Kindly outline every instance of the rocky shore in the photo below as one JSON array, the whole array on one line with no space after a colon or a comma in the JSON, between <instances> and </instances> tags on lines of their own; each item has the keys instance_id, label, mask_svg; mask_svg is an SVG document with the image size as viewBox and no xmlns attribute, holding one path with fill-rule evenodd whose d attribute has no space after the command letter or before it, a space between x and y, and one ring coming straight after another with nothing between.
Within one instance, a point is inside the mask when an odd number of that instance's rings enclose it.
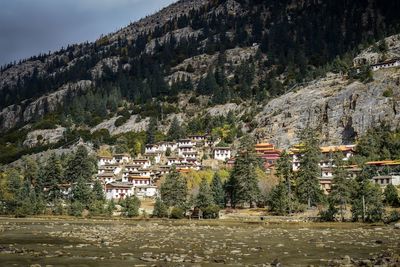
<instances>
[{"instance_id":1,"label":"rocky shore","mask_svg":"<svg viewBox=\"0 0 400 267\"><path fill-rule=\"evenodd\" d=\"M217 265L245 266L400 266L400 231L391 226L378 226L355 224L279 223L270 224L211 221L126 221L88 220L49 221L34 219L0 219L0 261L10 266L56 266L60 265L77 266L213 266Z\"/></svg>"}]
</instances>

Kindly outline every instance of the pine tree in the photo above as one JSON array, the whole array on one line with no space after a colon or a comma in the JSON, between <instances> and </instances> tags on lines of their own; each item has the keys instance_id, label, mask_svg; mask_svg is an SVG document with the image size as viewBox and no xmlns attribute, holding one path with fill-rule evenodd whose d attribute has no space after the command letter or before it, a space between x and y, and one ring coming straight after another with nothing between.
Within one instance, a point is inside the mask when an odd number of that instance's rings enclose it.
<instances>
[{"instance_id":1,"label":"pine tree","mask_svg":"<svg viewBox=\"0 0 400 267\"><path fill-rule=\"evenodd\" d=\"M356 178L354 182L352 191L351 200L352 208L351 208L353 220L357 221L361 219L364 222L372 222L381 221L383 214L383 207L381 190L379 186L371 182L373 175L372 170L368 167L363 167L361 172Z\"/></svg>"},{"instance_id":2,"label":"pine tree","mask_svg":"<svg viewBox=\"0 0 400 267\"><path fill-rule=\"evenodd\" d=\"M105 200L104 189L103 191L103 186L99 180L96 180L94 183L92 191L93 191L93 196L95 200L99 201L103 201Z\"/></svg>"},{"instance_id":3,"label":"pine tree","mask_svg":"<svg viewBox=\"0 0 400 267\"><path fill-rule=\"evenodd\" d=\"M136 196L129 196L131 197L126 197L122 202L123 211L126 217L134 217L139 216L139 210L141 202L140 201Z\"/></svg>"},{"instance_id":4,"label":"pine tree","mask_svg":"<svg viewBox=\"0 0 400 267\"><path fill-rule=\"evenodd\" d=\"M290 207L290 199L288 191L288 188L285 182L281 181L278 185L273 188L268 198L268 203L269 207L271 210L279 215L284 215L290 212L291 212Z\"/></svg>"},{"instance_id":5,"label":"pine tree","mask_svg":"<svg viewBox=\"0 0 400 267\"><path fill-rule=\"evenodd\" d=\"M146 142L147 144L151 144L155 143L155 136L157 129L157 119L155 117L151 117L148 127L146 131Z\"/></svg>"},{"instance_id":6,"label":"pine tree","mask_svg":"<svg viewBox=\"0 0 400 267\"><path fill-rule=\"evenodd\" d=\"M43 171L39 179L38 187L42 189L46 188L47 194L47 200L51 202L61 198L61 193L59 185L63 182L63 171L61 163L58 156L53 153L47 161L46 165L44 166Z\"/></svg>"},{"instance_id":7,"label":"pine tree","mask_svg":"<svg viewBox=\"0 0 400 267\"><path fill-rule=\"evenodd\" d=\"M177 117L174 117L173 121L172 121L171 125L167 134L167 138L170 142L171 141L180 139L183 135L183 130Z\"/></svg>"},{"instance_id":8,"label":"pine tree","mask_svg":"<svg viewBox=\"0 0 400 267\"><path fill-rule=\"evenodd\" d=\"M36 182L38 174L38 169L39 169L38 165L36 161L29 157L24 157L23 159L24 175L25 179L29 181L32 185L33 184Z\"/></svg>"},{"instance_id":9,"label":"pine tree","mask_svg":"<svg viewBox=\"0 0 400 267\"><path fill-rule=\"evenodd\" d=\"M300 133L300 139L303 146L301 150L300 165L298 173L298 179L297 194L300 202L308 204L308 207L310 207L321 201L322 193L320 188L319 179L321 175L321 172L319 164L321 159L321 155L319 145L319 141L315 135L314 130L310 129L306 129Z\"/></svg>"},{"instance_id":10,"label":"pine tree","mask_svg":"<svg viewBox=\"0 0 400 267\"><path fill-rule=\"evenodd\" d=\"M334 156L334 165L332 185L332 190L330 194L330 198L332 199L334 205L339 204L339 211L341 216L341 220L344 221L344 212L346 205L350 200L351 190L351 186L349 182L349 176L348 172L345 167L347 162L343 160L343 155L338 151Z\"/></svg>"},{"instance_id":11,"label":"pine tree","mask_svg":"<svg viewBox=\"0 0 400 267\"><path fill-rule=\"evenodd\" d=\"M214 202L217 205L221 208L224 208L225 204L225 193L221 179L217 172L216 172L213 177L211 184L211 191L213 196Z\"/></svg>"},{"instance_id":12,"label":"pine tree","mask_svg":"<svg viewBox=\"0 0 400 267\"><path fill-rule=\"evenodd\" d=\"M290 214L291 212L291 199L293 198L292 194L292 190L291 188L293 176L293 171L292 162L289 154L285 151L283 151L280 156L276 163L276 174L281 180L281 182L283 182L287 188L286 193L287 193L288 205L288 210ZM281 188L277 188L278 191L281 192L280 189Z\"/></svg>"},{"instance_id":13,"label":"pine tree","mask_svg":"<svg viewBox=\"0 0 400 267\"><path fill-rule=\"evenodd\" d=\"M67 166L65 172L65 177L66 181L72 183L76 182L81 179L88 182L92 180L92 176L94 172L95 167L91 158L89 157L87 149L83 146L79 146L77 150L68 161Z\"/></svg>"},{"instance_id":14,"label":"pine tree","mask_svg":"<svg viewBox=\"0 0 400 267\"><path fill-rule=\"evenodd\" d=\"M184 207L186 203L187 197L187 183L185 178L173 168L169 174L167 175L165 180L160 189L161 197L162 200L167 206Z\"/></svg>"},{"instance_id":15,"label":"pine tree","mask_svg":"<svg viewBox=\"0 0 400 267\"><path fill-rule=\"evenodd\" d=\"M258 160L254 150L254 144L250 137L246 136L242 139L238 156L236 157L235 164L228 181L227 185L227 189L230 199L232 207L234 207L238 204L244 205L245 204L249 204L251 208L258 199L260 194L260 190L258 186L258 182L255 170L258 165L259 167L259 160Z\"/></svg>"},{"instance_id":16,"label":"pine tree","mask_svg":"<svg viewBox=\"0 0 400 267\"><path fill-rule=\"evenodd\" d=\"M84 207L89 207L93 200L93 196L91 188L89 186L86 181L82 178L80 178L77 182L75 186L73 188L71 193L73 202L77 202L81 203Z\"/></svg>"},{"instance_id":17,"label":"pine tree","mask_svg":"<svg viewBox=\"0 0 400 267\"><path fill-rule=\"evenodd\" d=\"M203 178L200 184L198 194L196 198L196 206L200 208L200 209L204 209L213 204L214 203L212 193L209 185L206 179L204 178Z\"/></svg>"}]
</instances>

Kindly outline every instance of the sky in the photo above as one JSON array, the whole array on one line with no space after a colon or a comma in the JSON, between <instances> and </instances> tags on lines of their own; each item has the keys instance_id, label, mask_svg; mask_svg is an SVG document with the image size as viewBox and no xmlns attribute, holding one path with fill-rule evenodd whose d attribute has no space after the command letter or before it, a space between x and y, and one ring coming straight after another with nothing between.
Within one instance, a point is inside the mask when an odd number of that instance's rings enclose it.
<instances>
[{"instance_id":1,"label":"sky","mask_svg":"<svg viewBox=\"0 0 400 267\"><path fill-rule=\"evenodd\" d=\"M70 44L96 40L102 34L107 34L115 31L147 15L150 15L177 0L0 0L0 66L16 60L23 59L41 53L46 53L49 51L55 51Z\"/></svg>"}]
</instances>

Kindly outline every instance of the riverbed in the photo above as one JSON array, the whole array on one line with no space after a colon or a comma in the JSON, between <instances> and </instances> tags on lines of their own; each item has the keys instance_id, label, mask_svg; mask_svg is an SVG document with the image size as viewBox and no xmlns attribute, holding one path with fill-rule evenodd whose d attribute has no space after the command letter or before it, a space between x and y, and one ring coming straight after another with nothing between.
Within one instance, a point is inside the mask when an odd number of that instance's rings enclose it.
<instances>
[{"instance_id":1,"label":"riverbed","mask_svg":"<svg viewBox=\"0 0 400 267\"><path fill-rule=\"evenodd\" d=\"M385 255L389 257L400 254L400 231L390 226L347 223L274 223L264 222L209 221L137 220L78 219L65 218L61 219L46 219L40 218L26 219L0 218L0 266L47 266L130 266L217 266L221 265L236 266L267 266L280 264L284 266L323 266L360 261L367 261Z\"/></svg>"}]
</instances>

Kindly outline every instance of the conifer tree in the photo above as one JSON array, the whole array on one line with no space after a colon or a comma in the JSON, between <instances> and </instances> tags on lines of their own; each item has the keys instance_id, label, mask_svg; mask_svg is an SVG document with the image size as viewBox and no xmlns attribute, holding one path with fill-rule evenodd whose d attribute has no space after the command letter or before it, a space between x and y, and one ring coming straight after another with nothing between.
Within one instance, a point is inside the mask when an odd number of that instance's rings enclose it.
<instances>
[{"instance_id":1,"label":"conifer tree","mask_svg":"<svg viewBox=\"0 0 400 267\"><path fill-rule=\"evenodd\" d=\"M165 180L160 189L161 197L162 201L169 207L173 206L177 207L181 207L185 206L187 198L187 183L185 178L173 168L169 174L167 175Z\"/></svg>"},{"instance_id":2,"label":"conifer tree","mask_svg":"<svg viewBox=\"0 0 400 267\"><path fill-rule=\"evenodd\" d=\"M381 190L379 186L371 182L373 175L373 173L370 167L364 166L360 174L356 178L354 182L351 196L351 200L352 208L351 208L353 220L357 221L361 219L364 222L374 222L382 220L383 210L383 206Z\"/></svg>"},{"instance_id":3,"label":"conifer tree","mask_svg":"<svg viewBox=\"0 0 400 267\"><path fill-rule=\"evenodd\" d=\"M126 217L134 217L139 216L139 210L141 203L139 199L135 196L127 196L122 202L123 211Z\"/></svg>"},{"instance_id":4,"label":"conifer tree","mask_svg":"<svg viewBox=\"0 0 400 267\"><path fill-rule=\"evenodd\" d=\"M392 184L388 184L390 185L387 185L384 191L384 199L386 204L391 206L394 207L398 207L400 204L399 194L397 188Z\"/></svg>"},{"instance_id":5,"label":"conifer tree","mask_svg":"<svg viewBox=\"0 0 400 267\"><path fill-rule=\"evenodd\" d=\"M275 212L279 215L284 215L290 212L290 199L288 191L288 188L285 182L281 181L278 185L273 188L269 195L268 200L268 204L270 209Z\"/></svg>"},{"instance_id":6,"label":"conifer tree","mask_svg":"<svg viewBox=\"0 0 400 267\"><path fill-rule=\"evenodd\" d=\"M42 189L47 188L47 199L51 202L60 198L61 198L61 193L59 185L63 182L63 171L61 163L58 157L53 153L47 161L46 165L44 166L43 171L39 179L39 183L38 188Z\"/></svg>"},{"instance_id":7,"label":"conifer tree","mask_svg":"<svg viewBox=\"0 0 400 267\"><path fill-rule=\"evenodd\" d=\"M183 130L179 121L175 116L173 120L172 122L168 132L167 135L168 140L170 140L171 141L180 139L183 135Z\"/></svg>"},{"instance_id":8,"label":"conifer tree","mask_svg":"<svg viewBox=\"0 0 400 267\"><path fill-rule=\"evenodd\" d=\"M164 204L160 198L157 198L155 204L152 215L154 217L160 218L164 218L168 217L168 207Z\"/></svg>"},{"instance_id":9,"label":"conifer tree","mask_svg":"<svg viewBox=\"0 0 400 267\"><path fill-rule=\"evenodd\" d=\"M96 180L94 183L92 191L93 191L93 196L95 200L99 201L103 201L105 200L104 189L103 191L103 186L99 180Z\"/></svg>"},{"instance_id":10,"label":"conifer tree","mask_svg":"<svg viewBox=\"0 0 400 267\"><path fill-rule=\"evenodd\" d=\"M196 206L200 208L200 209L204 209L213 204L214 203L212 193L209 185L206 179L204 178L203 178L199 186L199 190L198 194L196 198Z\"/></svg>"},{"instance_id":11,"label":"conifer tree","mask_svg":"<svg viewBox=\"0 0 400 267\"><path fill-rule=\"evenodd\" d=\"M93 196L91 188L89 186L86 181L82 178L80 178L77 182L73 189L71 193L72 195L72 201L81 203L84 207L89 207L91 203L93 200Z\"/></svg>"},{"instance_id":12,"label":"conifer tree","mask_svg":"<svg viewBox=\"0 0 400 267\"><path fill-rule=\"evenodd\" d=\"M281 183L283 182L286 187L286 191L283 191L279 188L277 188L277 192L286 192L287 194L286 199L287 197L288 209L289 213L291 213L291 201L293 197L292 194L292 187L293 171L292 162L289 154L285 151L283 151L280 156L276 163L276 174L281 180L280 184Z\"/></svg>"},{"instance_id":13,"label":"conifer tree","mask_svg":"<svg viewBox=\"0 0 400 267\"><path fill-rule=\"evenodd\" d=\"M68 161L64 176L67 182L76 182L82 179L85 181L92 181L92 176L94 172L95 167L91 158L89 157L87 149L83 146L79 146L77 150Z\"/></svg>"},{"instance_id":14,"label":"conifer tree","mask_svg":"<svg viewBox=\"0 0 400 267\"><path fill-rule=\"evenodd\" d=\"M213 177L211 184L211 191L213 196L214 202L217 205L221 208L223 208L225 205L225 193L221 179L217 172L216 172Z\"/></svg>"},{"instance_id":15,"label":"conifer tree","mask_svg":"<svg viewBox=\"0 0 400 267\"><path fill-rule=\"evenodd\" d=\"M147 144L151 144L155 143L155 136L157 129L157 119L155 117L151 117L148 127L146 131L146 142Z\"/></svg>"},{"instance_id":16,"label":"conifer tree","mask_svg":"<svg viewBox=\"0 0 400 267\"><path fill-rule=\"evenodd\" d=\"M300 140L303 147L300 152L301 155L300 160L300 165L298 173L298 179L297 194L300 201L305 204L307 203L309 208L310 207L321 201L322 193L320 188L319 179L321 175L321 172L319 164L321 159L321 154L319 146L319 141L316 136L314 130L310 129L306 129L300 133Z\"/></svg>"},{"instance_id":17,"label":"conifer tree","mask_svg":"<svg viewBox=\"0 0 400 267\"><path fill-rule=\"evenodd\" d=\"M344 221L344 212L346 205L350 200L351 190L351 186L349 182L349 176L348 172L345 167L347 162L343 160L343 155L338 151L334 156L333 161L334 165L332 185L332 190L330 194L330 198L332 199L334 205L339 203L339 211L341 216L341 220Z\"/></svg>"},{"instance_id":18,"label":"conifer tree","mask_svg":"<svg viewBox=\"0 0 400 267\"><path fill-rule=\"evenodd\" d=\"M258 199L260 194L260 190L258 186L258 182L255 170L259 163L254 150L254 144L249 136L245 136L242 140L238 155L236 156L235 164L230 176L226 187L229 195L232 207L234 207L238 204L244 205L245 204L249 204L251 208Z\"/></svg>"}]
</instances>

